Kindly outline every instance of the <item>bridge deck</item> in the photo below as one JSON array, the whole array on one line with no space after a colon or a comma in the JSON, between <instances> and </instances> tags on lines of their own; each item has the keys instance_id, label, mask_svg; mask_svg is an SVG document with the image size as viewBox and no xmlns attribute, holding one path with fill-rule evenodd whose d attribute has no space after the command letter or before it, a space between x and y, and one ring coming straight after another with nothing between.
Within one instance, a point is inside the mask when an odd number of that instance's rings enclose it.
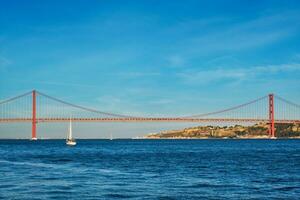
<instances>
[{"instance_id":1,"label":"bridge deck","mask_svg":"<svg viewBox=\"0 0 300 200\"><path fill-rule=\"evenodd\" d=\"M73 123L74 122L182 122L235 122L242 122L246 123L248 122L253 123L257 123L262 122L267 123L270 121L267 119L237 119L229 118L225 119L203 118L199 119L195 118L154 118L150 117L152 118L72 118ZM5 119L0 119L0 123L7 123L28 122L32 122L32 118L3 118ZM71 119L69 118L37 118L36 121L39 122L67 122ZM300 120L282 120L278 119L273 122L278 123L295 123L300 124Z\"/></svg>"}]
</instances>

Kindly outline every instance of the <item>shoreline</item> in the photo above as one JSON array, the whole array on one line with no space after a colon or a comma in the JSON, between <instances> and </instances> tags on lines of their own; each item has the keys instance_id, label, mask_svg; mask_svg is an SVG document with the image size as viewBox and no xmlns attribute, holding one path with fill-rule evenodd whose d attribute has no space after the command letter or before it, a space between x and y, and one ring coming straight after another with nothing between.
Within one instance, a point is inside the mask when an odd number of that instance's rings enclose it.
<instances>
[{"instance_id":1,"label":"shoreline","mask_svg":"<svg viewBox=\"0 0 300 200\"><path fill-rule=\"evenodd\" d=\"M290 137L281 137L271 138L268 136L256 136L252 137L198 137L200 138L194 137L149 137L145 137L125 138L115 138L112 140L109 138L76 138L76 140L111 140L109 141L118 140L216 140L245 140L250 139L257 140L276 139L300 139L300 136ZM33 141L29 138L0 138L0 142L2 140L20 140ZM65 138L38 138L38 139L34 141L40 141L40 140L44 141L51 140L65 140Z\"/></svg>"},{"instance_id":2,"label":"shoreline","mask_svg":"<svg viewBox=\"0 0 300 200\"><path fill-rule=\"evenodd\" d=\"M149 140L215 140L213 139L222 140L250 140L248 139L255 140L259 140L276 139L300 139L300 137L278 137L274 138L266 137L246 137L230 138L220 138L214 137L216 138L211 137L213 138L135 138L138 140L144 140L142 139Z\"/></svg>"}]
</instances>

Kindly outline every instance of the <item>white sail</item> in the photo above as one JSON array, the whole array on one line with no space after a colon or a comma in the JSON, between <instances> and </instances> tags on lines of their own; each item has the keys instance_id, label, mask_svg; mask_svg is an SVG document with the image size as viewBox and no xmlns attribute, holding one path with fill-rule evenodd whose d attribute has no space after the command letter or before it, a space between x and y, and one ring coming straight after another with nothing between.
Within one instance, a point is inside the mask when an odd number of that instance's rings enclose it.
<instances>
[{"instance_id":1,"label":"white sail","mask_svg":"<svg viewBox=\"0 0 300 200\"><path fill-rule=\"evenodd\" d=\"M72 122L70 118L69 130L69 134L68 139L72 139Z\"/></svg>"},{"instance_id":2,"label":"white sail","mask_svg":"<svg viewBox=\"0 0 300 200\"><path fill-rule=\"evenodd\" d=\"M67 137L66 144L69 146L75 146L76 145L76 141L72 138L72 122L70 118L69 130L68 139Z\"/></svg>"}]
</instances>

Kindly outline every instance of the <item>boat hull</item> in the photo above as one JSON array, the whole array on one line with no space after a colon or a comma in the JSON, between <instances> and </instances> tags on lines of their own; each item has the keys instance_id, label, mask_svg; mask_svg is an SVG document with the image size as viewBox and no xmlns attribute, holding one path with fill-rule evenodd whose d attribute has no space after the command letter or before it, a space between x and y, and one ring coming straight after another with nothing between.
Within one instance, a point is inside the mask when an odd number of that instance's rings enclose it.
<instances>
[{"instance_id":1,"label":"boat hull","mask_svg":"<svg viewBox=\"0 0 300 200\"><path fill-rule=\"evenodd\" d=\"M75 146L76 145L76 141L72 140L67 140L66 143L68 146Z\"/></svg>"}]
</instances>

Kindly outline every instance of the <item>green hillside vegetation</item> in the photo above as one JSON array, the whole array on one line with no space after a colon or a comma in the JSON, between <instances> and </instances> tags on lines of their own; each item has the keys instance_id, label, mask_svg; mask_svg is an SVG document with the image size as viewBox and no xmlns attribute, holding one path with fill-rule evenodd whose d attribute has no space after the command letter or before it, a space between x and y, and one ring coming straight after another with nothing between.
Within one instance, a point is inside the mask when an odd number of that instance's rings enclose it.
<instances>
[{"instance_id":1,"label":"green hillside vegetation","mask_svg":"<svg viewBox=\"0 0 300 200\"><path fill-rule=\"evenodd\" d=\"M182 130L178 130L166 131L147 135L145 138L186 138L268 138L268 124L261 123L250 126L234 125L236 126L202 126L187 128ZM300 137L300 124L275 124L276 132L276 136L284 138L285 137Z\"/></svg>"}]
</instances>

